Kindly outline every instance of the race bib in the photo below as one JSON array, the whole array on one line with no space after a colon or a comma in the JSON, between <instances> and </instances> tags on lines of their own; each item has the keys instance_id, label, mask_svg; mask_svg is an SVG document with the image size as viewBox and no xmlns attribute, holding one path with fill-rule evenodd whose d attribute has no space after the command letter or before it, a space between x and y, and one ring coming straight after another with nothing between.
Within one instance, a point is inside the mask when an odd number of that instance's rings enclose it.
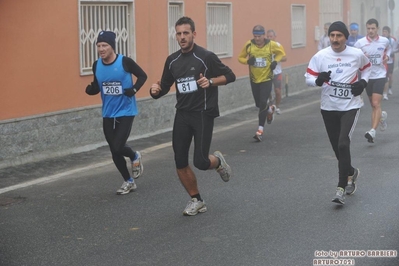
<instances>
[{"instance_id":1,"label":"race bib","mask_svg":"<svg viewBox=\"0 0 399 266\"><path fill-rule=\"evenodd\" d=\"M113 82L103 82L102 84L102 88L104 95L111 95L115 96L120 95L123 93L122 85L121 82L117 81Z\"/></svg>"},{"instance_id":2,"label":"race bib","mask_svg":"<svg viewBox=\"0 0 399 266\"><path fill-rule=\"evenodd\" d=\"M176 80L177 88L179 92L183 94L187 93L191 93L197 91L198 89L197 83L193 75L190 77L180 78Z\"/></svg>"},{"instance_id":3,"label":"race bib","mask_svg":"<svg viewBox=\"0 0 399 266\"><path fill-rule=\"evenodd\" d=\"M372 54L374 55L369 55L369 59L372 65L380 65L382 63L382 59L380 54Z\"/></svg>"},{"instance_id":4,"label":"race bib","mask_svg":"<svg viewBox=\"0 0 399 266\"><path fill-rule=\"evenodd\" d=\"M352 97L351 88L351 84L331 81L330 84L329 93L330 97L338 98L343 99L351 99Z\"/></svg>"},{"instance_id":5,"label":"race bib","mask_svg":"<svg viewBox=\"0 0 399 266\"><path fill-rule=\"evenodd\" d=\"M266 67L267 63L265 58L256 58L255 60L254 67L262 68Z\"/></svg>"}]
</instances>

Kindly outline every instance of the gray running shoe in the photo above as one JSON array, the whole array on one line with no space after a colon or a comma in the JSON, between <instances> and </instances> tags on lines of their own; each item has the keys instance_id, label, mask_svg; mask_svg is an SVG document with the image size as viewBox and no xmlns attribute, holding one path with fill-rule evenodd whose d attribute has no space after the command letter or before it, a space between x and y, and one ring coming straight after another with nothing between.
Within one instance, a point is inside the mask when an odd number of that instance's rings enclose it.
<instances>
[{"instance_id":1,"label":"gray running shoe","mask_svg":"<svg viewBox=\"0 0 399 266\"><path fill-rule=\"evenodd\" d=\"M380 124L380 129L381 131L385 131L387 128L387 123L386 121L387 117L387 113L386 111L382 111L379 126Z\"/></svg>"},{"instance_id":2,"label":"gray running shoe","mask_svg":"<svg viewBox=\"0 0 399 266\"><path fill-rule=\"evenodd\" d=\"M335 196L334 197L331 201L339 204L343 204L341 205L345 204L345 195L344 197L345 190L343 188L337 187Z\"/></svg>"},{"instance_id":3,"label":"gray running shoe","mask_svg":"<svg viewBox=\"0 0 399 266\"><path fill-rule=\"evenodd\" d=\"M117 191L118 196L119 195L122 195L130 193L132 191L136 190L137 188L136 184L133 182L127 182L125 181L122 185Z\"/></svg>"},{"instance_id":4,"label":"gray running shoe","mask_svg":"<svg viewBox=\"0 0 399 266\"><path fill-rule=\"evenodd\" d=\"M206 205L204 201L199 201L195 198L192 198L188 203L185 209L184 208L183 215L186 216L193 216L199 213L203 213L207 211L207 209Z\"/></svg>"},{"instance_id":5,"label":"gray running shoe","mask_svg":"<svg viewBox=\"0 0 399 266\"><path fill-rule=\"evenodd\" d=\"M375 134L375 130L374 129L370 129L372 130L367 131L365 135L365 139L366 137L369 143L374 143Z\"/></svg>"},{"instance_id":6,"label":"gray running shoe","mask_svg":"<svg viewBox=\"0 0 399 266\"><path fill-rule=\"evenodd\" d=\"M260 142L262 141L263 133L263 131L259 130L255 133L255 134L253 138L257 141Z\"/></svg>"},{"instance_id":7,"label":"gray running shoe","mask_svg":"<svg viewBox=\"0 0 399 266\"><path fill-rule=\"evenodd\" d=\"M271 124L272 123L274 119L274 115L276 108L276 107L277 106L273 105L269 107L272 109L272 112L268 113L267 116L267 124Z\"/></svg>"},{"instance_id":8,"label":"gray running shoe","mask_svg":"<svg viewBox=\"0 0 399 266\"><path fill-rule=\"evenodd\" d=\"M348 184L345 188L346 193L347 195L351 195L355 193L356 189L356 181L358 177L360 172L358 168L355 168L354 170L354 174L352 176L348 176Z\"/></svg>"},{"instance_id":9,"label":"gray running shoe","mask_svg":"<svg viewBox=\"0 0 399 266\"><path fill-rule=\"evenodd\" d=\"M220 166L215 170L217 171L224 182L228 182L230 179L231 173L231 169L229 165L226 162L221 152L219 151L215 151L213 155L220 159Z\"/></svg>"},{"instance_id":10,"label":"gray running shoe","mask_svg":"<svg viewBox=\"0 0 399 266\"><path fill-rule=\"evenodd\" d=\"M143 171L142 157L140 152L138 151L136 151L137 157L138 158L131 162L132 171L132 175L134 179L136 179L140 177L142 175Z\"/></svg>"}]
</instances>

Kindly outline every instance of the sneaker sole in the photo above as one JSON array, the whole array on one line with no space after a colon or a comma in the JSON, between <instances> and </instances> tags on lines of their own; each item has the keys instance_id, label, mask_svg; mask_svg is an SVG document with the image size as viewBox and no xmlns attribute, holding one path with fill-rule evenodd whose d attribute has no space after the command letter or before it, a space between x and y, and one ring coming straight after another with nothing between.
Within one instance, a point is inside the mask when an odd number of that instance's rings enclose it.
<instances>
[{"instance_id":1,"label":"sneaker sole","mask_svg":"<svg viewBox=\"0 0 399 266\"><path fill-rule=\"evenodd\" d=\"M355 192L357 188L356 184L354 184L353 188L354 186L354 190L352 192L348 192L347 190L346 194L349 195L353 195Z\"/></svg>"},{"instance_id":2,"label":"sneaker sole","mask_svg":"<svg viewBox=\"0 0 399 266\"><path fill-rule=\"evenodd\" d=\"M257 139L257 142L261 142L262 140L262 138L255 134L255 136L253 137L256 141Z\"/></svg>"},{"instance_id":3,"label":"sneaker sole","mask_svg":"<svg viewBox=\"0 0 399 266\"><path fill-rule=\"evenodd\" d=\"M332 199L332 202L337 203L343 205L345 204L345 202L337 198Z\"/></svg>"},{"instance_id":4,"label":"sneaker sole","mask_svg":"<svg viewBox=\"0 0 399 266\"><path fill-rule=\"evenodd\" d=\"M125 195L131 193L129 192L133 192L136 191L137 187L136 188L132 188L128 191L118 192L115 194L120 195Z\"/></svg>"},{"instance_id":5,"label":"sneaker sole","mask_svg":"<svg viewBox=\"0 0 399 266\"><path fill-rule=\"evenodd\" d=\"M360 170L358 169L354 170L357 171L356 177L354 174L354 178L355 177L352 181L352 182L354 189L352 192L348 192L348 191L349 190L345 189L347 195L353 195L355 192L357 188L356 182L358 177L359 177L360 173Z\"/></svg>"},{"instance_id":6,"label":"sneaker sole","mask_svg":"<svg viewBox=\"0 0 399 266\"><path fill-rule=\"evenodd\" d=\"M374 143L373 137L367 132L365 135L365 137L368 141L370 143Z\"/></svg>"},{"instance_id":7,"label":"sneaker sole","mask_svg":"<svg viewBox=\"0 0 399 266\"><path fill-rule=\"evenodd\" d=\"M120 195L124 195L128 194L133 191L135 191L135 189L131 189L133 190L130 190L126 192L118 192L115 194Z\"/></svg>"},{"instance_id":8,"label":"sneaker sole","mask_svg":"<svg viewBox=\"0 0 399 266\"><path fill-rule=\"evenodd\" d=\"M207 207L205 206L203 207L196 212L197 213L193 213L183 212L184 217L185 216L194 216L198 214L199 213L203 213L207 211Z\"/></svg>"},{"instance_id":9,"label":"sneaker sole","mask_svg":"<svg viewBox=\"0 0 399 266\"><path fill-rule=\"evenodd\" d=\"M229 178L225 179L221 177L224 182L228 182L230 179L231 175L231 168L226 162L224 158L224 157L220 151L215 151L214 156L215 156L220 159L221 163L221 165L225 165L223 167L229 170L227 171L230 172ZM216 156L217 153L220 157Z\"/></svg>"},{"instance_id":10,"label":"sneaker sole","mask_svg":"<svg viewBox=\"0 0 399 266\"><path fill-rule=\"evenodd\" d=\"M142 176L144 168L143 164L141 162L140 173L138 176L134 177L133 172L132 174L134 179L138 179L141 175Z\"/></svg>"},{"instance_id":11,"label":"sneaker sole","mask_svg":"<svg viewBox=\"0 0 399 266\"><path fill-rule=\"evenodd\" d=\"M134 179L138 179L143 173L144 167L141 161L142 159L141 153L138 151L136 152L139 154L140 158L140 171L139 175L135 177L133 172L132 170L132 175ZM133 162L132 164L132 169L133 167Z\"/></svg>"},{"instance_id":12,"label":"sneaker sole","mask_svg":"<svg viewBox=\"0 0 399 266\"><path fill-rule=\"evenodd\" d=\"M271 124L272 123L274 119L274 115L276 108L276 106L274 105L272 105L272 111L273 111L272 113L267 115L267 124ZM269 119L269 115L271 115L271 119Z\"/></svg>"}]
</instances>

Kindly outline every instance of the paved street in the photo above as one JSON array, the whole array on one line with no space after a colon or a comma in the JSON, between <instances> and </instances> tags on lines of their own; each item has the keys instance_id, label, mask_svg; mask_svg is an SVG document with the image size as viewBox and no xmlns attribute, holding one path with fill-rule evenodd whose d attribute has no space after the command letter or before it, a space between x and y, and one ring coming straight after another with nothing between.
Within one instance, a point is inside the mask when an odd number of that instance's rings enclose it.
<instances>
[{"instance_id":1,"label":"paved street","mask_svg":"<svg viewBox=\"0 0 399 266\"><path fill-rule=\"evenodd\" d=\"M202 197L207 202L208 212L192 217L184 217L182 212L189 198L178 180L174 166L170 132L131 142L132 146L143 151L144 173L137 181L137 192L118 197L115 192L123 182L111 161L108 147L59 159L0 170L0 266L82 265L105 266L109 265L194 266L260 266L317 265L313 263L332 259L330 251L355 251L343 257L344 253L338 254L337 261L364 266L399 266L397 254L399 244L399 184L398 179L399 163L399 89L397 80L393 96L382 104L388 114L388 129L384 132L377 131L375 144L369 144L363 135L370 127L371 108L366 98L352 141L352 164L361 170L356 193L346 198L346 205L340 206L331 202L338 180L337 161L330 146L321 116L319 105L320 91L312 90L283 99L282 112L271 125L266 125L264 141L257 144L252 138L257 128L257 109L249 108L238 113L224 115L216 120L215 131L211 150L221 150L234 172L229 183L223 182L215 171L200 171L195 168ZM397 255L389 258L371 258L372 255L392 255ZM372 250L385 251L377 253Z\"/></svg>"}]
</instances>

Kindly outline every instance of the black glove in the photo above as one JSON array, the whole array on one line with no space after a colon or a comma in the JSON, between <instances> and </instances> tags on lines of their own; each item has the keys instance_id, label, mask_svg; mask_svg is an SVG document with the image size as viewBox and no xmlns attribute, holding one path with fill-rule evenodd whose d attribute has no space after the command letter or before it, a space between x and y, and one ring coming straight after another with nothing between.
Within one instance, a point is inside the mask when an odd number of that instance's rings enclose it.
<instances>
[{"instance_id":1,"label":"black glove","mask_svg":"<svg viewBox=\"0 0 399 266\"><path fill-rule=\"evenodd\" d=\"M324 82L326 82L330 80L332 78L330 77L331 71L327 71L329 72L323 72L319 73L318 77L315 82L317 86L322 86Z\"/></svg>"},{"instance_id":2,"label":"black glove","mask_svg":"<svg viewBox=\"0 0 399 266\"><path fill-rule=\"evenodd\" d=\"M270 65L271 70L274 70L276 68L277 64L276 60L275 62L274 60Z\"/></svg>"},{"instance_id":3,"label":"black glove","mask_svg":"<svg viewBox=\"0 0 399 266\"><path fill-rule=\"evenodd\" d=\"M248 58L250 59L247 60L247 64L250 65L252 65L252 67L255 63L255 57L252 56Z\"/></svg>"},{"instance_id":4,"label":"black glove","mask_svg":"<svg viewBox=\"0 0 399 266\"><path fill-rule=\"evenodd\" d=\"M132 97L136 94L137 90L133 87L134 88L125 89L124 91L124 95L129 96L127 97Z\"/></svg>"},{"instance_id":5,"label":"black glove","mask_svg":"<svg viewBox=\"0 0 399 266\"><path fill-rule=\"evenodd\" d=\"M352 84L351 85L351 91L354 96L358 96L358 95L362 94L363 90L367 87L367 82L365 80L361 79L361 80L356 82Z\"/></svg>"},{"instance_id":6,"label":"black glove","mask_svg":"<svg viewBox=\"0 0 399 266\"><path fill-rule=\"evenodd\" d=\"M93 82L91 84L87 86L85 92L87 93L85 94L91 95L95 95L99 93L100 91L98 85Z\"/></svg>"}]
</instances>

